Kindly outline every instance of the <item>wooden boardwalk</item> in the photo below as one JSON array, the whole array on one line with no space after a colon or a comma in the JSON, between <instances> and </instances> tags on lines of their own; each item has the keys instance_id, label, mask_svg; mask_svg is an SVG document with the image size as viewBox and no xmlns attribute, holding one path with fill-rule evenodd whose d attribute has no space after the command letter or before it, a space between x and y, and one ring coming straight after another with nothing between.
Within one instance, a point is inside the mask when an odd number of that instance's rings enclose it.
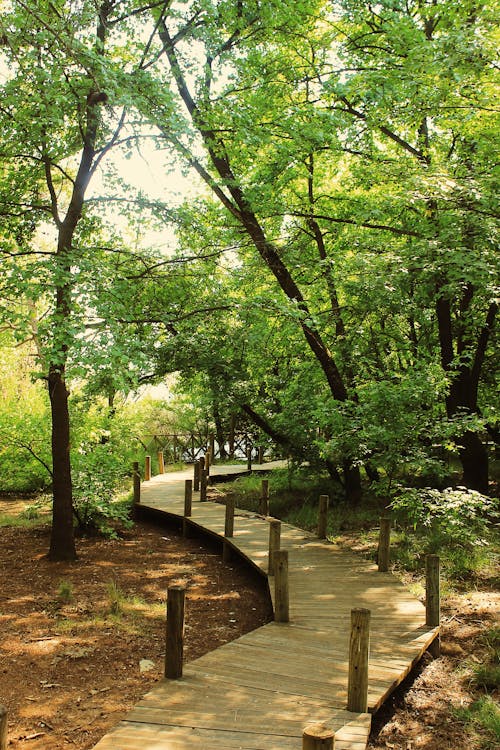
<instances>
[{"instance_id":1,"label":"wooden boardwalk","mask_svg":"<svg viewBox=\"0 0 500 750\"><path fill-rule=\"evenodd\" d=\"M425 626L425 609L391 573L380 573L374 565L336 545L323 542L303 531L282 523L280 548L289 550L290 623L270 623L186 665L181 680L162 680L143 698L127 717L95 746L95 750L187 750L192 747L207 750L301 750L303 728L310 723L325 722L335 730L335 750L366 750L372 715L416 663L438 632ZM355 606L371 609L371 632L369 674L369 711L366 715L346 711L350 613ZM237 511L231 545L266 575L268 562L269 521L249 512ZM141 485L141 504L176 517L184 516L184 480L192 477L192 471L158 476ZM211 534L224 537L225 506L211 502L197 502L195 492L192 515L188 523ZM211 473L238 474L242 466L211 468ZM255 469L272 469L272 463ZM275 586L270 578L271 596Z\"/></svg>"}]
</instances>

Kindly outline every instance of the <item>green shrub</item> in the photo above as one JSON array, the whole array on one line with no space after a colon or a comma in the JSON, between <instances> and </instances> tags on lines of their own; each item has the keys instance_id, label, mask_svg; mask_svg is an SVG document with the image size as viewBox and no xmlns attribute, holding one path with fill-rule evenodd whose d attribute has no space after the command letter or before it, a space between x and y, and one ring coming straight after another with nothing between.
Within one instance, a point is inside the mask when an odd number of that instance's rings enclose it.
<instances>
[{"instance_id":1,"label":"green shrub","mask_svg":"<svg viewBox=\"0 0 500 750\"><path fill-rule=\"evenodd\" d=\"M127 597L125 593L114 580L109 582L106 588L108 597L110 614L117 616L121 615L123 611L123 607Z\"/></svg>"},{"instance_id":2,"label":"green shrub","mask_svg":"<svg viewBox=\"0 0 500 750\"><path fill-rule=\"evenodd\" d=\"M460 487L455 489L448 488L442 491L432 488L403 488L391 504L396 523L407 532L407 545L411 540L413 535L414 546L419 548L421 556L428 554L438 554L442 557L451 577L460 579L469 575L486 563L490 553L489 548L494 526L493 522L498 516L493 501L475 491Z\"/></svg>"},{"instance_id":3,"label":"green shrub","mask_svg":"<svg viewBox=\"0 0 500 750\"><path fill-rule=\"evenodd\" d=\"M117 489L123 477L122 465L120 459L113 451L109 444L88 444L81 447L74 469L73 476L74 511L77 519L77 532L83 534L101 533L109 537L117 537L116 524L130 528L130 503L123 501L117 503L116 498Z\"/></svg>"},{"instance_id":4,"label":"green shrub","mask_svg":"<svg viewBox=\"0 0 500 750\"><path fill-rule=\"evenodd\" d=\"M73 586L71 582L66 580L61 580L58 587L57 598L60 602L64 604L70 604L73 600Z\"/></svg>"}]
</instances>

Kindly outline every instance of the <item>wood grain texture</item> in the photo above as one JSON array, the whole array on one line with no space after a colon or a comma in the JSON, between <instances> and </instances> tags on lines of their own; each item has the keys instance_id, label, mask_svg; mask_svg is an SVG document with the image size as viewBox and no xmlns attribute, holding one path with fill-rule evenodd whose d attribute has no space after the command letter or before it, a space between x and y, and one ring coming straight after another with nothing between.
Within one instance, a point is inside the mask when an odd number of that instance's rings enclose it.
<instances>
[{"instance_id":1,"label":"wood grain texture","mask_svg":"<svg viewBox=\"0 0 500 750\"><path fill-rule=\"evenodd\" d=\"M370 728L370 713L347 711L347 697L351 612L352 608L370 609L371 617L368 677L368 712L376 710L413 667L437 635L439 629L425 625L425 607L389 573L379 573L375 565L342 548L282 522L279 548L288 551L289 623L272 622L184 666L181 679L160 681L118 726L95 746L96 750L292 750L301 750L305 728L319 723L331 728L335 736L335 750L365 750ZM225 542L267 577L270 545L269 519L236 508L232 536ZM179 520L184 517L184 481L193 476L192 470L154 477L141 487L141 507L154 508ZM226 510L223 504L199 500L199 493L193 492L192 514L184 522L223 541L226 529ZM211 476L232 476L245 471L245 466L211 466ZM284 462L254 466L254 471L276 468ZM274 598L274 579L270 577L270 594Z\"/></svg>"}]
</instances>

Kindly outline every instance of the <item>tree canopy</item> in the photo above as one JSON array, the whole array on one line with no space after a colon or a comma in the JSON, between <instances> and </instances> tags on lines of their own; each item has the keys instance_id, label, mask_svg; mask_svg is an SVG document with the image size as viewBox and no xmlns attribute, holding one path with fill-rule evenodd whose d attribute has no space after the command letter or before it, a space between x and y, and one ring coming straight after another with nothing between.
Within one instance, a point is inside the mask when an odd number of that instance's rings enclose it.
<instances>
[{"instance_id":1,"label":"tree canopy","mask_svg":"<svg viewBox=\"0 0 500 750\"><path fill-rule=\"evenodd\" d=\"M280 442L291 455L326 466L354 503L361 499L363 466L371 480L385 476L387 493L401 467L430 476L437 471L434 443L457 452L466 486L488 492L488 461L484 432L497 441L495 323L498 303L497 194L498 112L498 39L493 2L419 0L274 2L195 0L180 3L128 1L27 3L11 0L2 18L1 195L2 320L21 338L34 337L52 401L55 506L65 510L54 522L66 539L71 513L67 377L86 378L91 389L111 395L136 383L180 371L187 392L203 389L211 402L211 418L219 432L238 411ZM117 172L113 152L131 153L139 147L151 159L167 159L167 170L183 169L197 187L196 198L157 200ZM176 235L167 253L147 242L152 227ZM102 171L102 201L88 187Z\"/></svg>"}]
</instances>

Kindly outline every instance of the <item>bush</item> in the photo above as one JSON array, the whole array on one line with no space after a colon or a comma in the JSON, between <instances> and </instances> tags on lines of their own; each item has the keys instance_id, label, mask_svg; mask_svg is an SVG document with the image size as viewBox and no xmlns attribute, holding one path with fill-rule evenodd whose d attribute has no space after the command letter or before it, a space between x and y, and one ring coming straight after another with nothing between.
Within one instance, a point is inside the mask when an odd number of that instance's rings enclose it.
<instances>
[{"instance_id":1,"label":"bush","mask_svg":"<svg viewBox=\"0 0 500 750\"><path fill-rule=\"evenodd\" d=\"M85 534L100 533L110 537L116 536L116 524L130 528L131 522L129 518L130 508L129 503L115 501L116 493L123 476L122 460L113 451L109 444L86 444L81 446L78 456L74 463L73 482L73 492L74 510L78 525L77 529L78 533Z\"/></svg>"},{"instance_id":2,"label":"bush","mask_svg":"<svg viewBox=\"0 0 500 750\"><path fill-rule=\"evenodd\" d=\"M477 492L461 487L456 489L448 488L442 491L432 488L405 488L401 490L399 496L392 501L391 506L397 523L405 529L411 528L416 536L421 540L422 554L441 554L452 578L460 578L470 574L487 558L491 536L492 524L498 517L493 501Z\"/></svg>"}]
</instances>

